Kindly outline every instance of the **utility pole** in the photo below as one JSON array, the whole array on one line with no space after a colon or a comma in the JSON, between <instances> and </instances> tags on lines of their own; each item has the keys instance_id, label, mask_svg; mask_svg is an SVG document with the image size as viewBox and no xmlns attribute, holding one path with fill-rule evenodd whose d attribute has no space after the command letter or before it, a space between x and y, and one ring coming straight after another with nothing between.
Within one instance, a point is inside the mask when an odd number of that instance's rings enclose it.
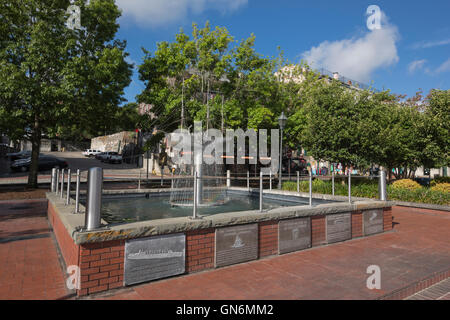
<instances>
[{"instance_id":1,"label":"utility pole","mask_svg":"<svg viewBox=\"0 0 450 320\"><path fill-rule=\"evenodd\" d=\"M184 125L184 77L183 75L182 90L182 102L181 119L181 129L183 129Z\"/></svg>"}]
</instances>

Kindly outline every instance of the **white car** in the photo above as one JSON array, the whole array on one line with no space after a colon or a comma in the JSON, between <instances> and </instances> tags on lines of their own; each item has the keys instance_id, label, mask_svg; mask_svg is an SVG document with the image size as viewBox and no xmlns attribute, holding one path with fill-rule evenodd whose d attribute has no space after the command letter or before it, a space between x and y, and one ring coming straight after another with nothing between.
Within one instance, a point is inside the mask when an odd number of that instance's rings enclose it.
<instances>
[{"instance_id":1,"label":"white car","mask_svg":"<svg viewBox=\"0 0 450 320\"><path fill-rule=\"evenodd\" d=\"M82 153L84 156L88 157L92 157L97 155L101 153L103 151L92 149L88 149Z\"/></svg>"}]
</instances>

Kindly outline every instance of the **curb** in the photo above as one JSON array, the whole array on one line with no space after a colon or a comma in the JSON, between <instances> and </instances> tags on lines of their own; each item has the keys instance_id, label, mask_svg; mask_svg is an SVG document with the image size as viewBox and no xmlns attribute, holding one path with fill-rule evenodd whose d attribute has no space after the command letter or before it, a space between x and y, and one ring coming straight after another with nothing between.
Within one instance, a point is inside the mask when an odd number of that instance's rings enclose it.
<instances>
[{"instance_id":1,"label":"curb","mask_svg":"<svg viewBox=\"0 0 450 320\"><path fill-rule=\"evenodd\" d=\"M432 286L450 277L450 269L446 270L447 271L436 272L431 275L413 283L402 288L395 290L392 292L384 295L375 299L376 300L402 300L406 298Z\"/></svg>"},{"instance_id":2,"label":"curb","mask_svg":"<svg viewBox=\"0 0 450 320\"><path fill-rule=\"evenodd\" d=\"M409 207L417 208L434 210L445 211L450 212L450 206L440 205L431 204L421 203L408 202L396 201L394 199L394 202L396 206Z\"/></svg>"}]
</instances>

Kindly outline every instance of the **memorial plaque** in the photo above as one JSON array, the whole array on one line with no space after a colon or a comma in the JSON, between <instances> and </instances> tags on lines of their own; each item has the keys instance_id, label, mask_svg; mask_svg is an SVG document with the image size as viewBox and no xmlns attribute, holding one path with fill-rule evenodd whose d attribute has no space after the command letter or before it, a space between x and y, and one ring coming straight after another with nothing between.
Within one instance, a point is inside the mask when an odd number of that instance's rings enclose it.
<instances>
[{"instance_id":1,"label":"memorial plaque","mask_svg":"<svg viewBox=\"0 0 450 320\"><path fill-rule=\"evenodd\" d=\"M216 248L215 253L215 266L219 267L257 259L258 257L258 224L248 224L237 226L227 227L216 229L215 244Z\"/></svg>"},{"instance_id":2,"label":"memorial plaque","mask_svg":"<svg viewBox=\"0 0 450 320\"><path fill-rule=\"evenodd\" d=\"M289 220L283 220L279 222L279 253L281 254L300 250L305 249L311 247L311 224L309 216L308 218L301 218Z\"/></svg>"},{"instance_id":3,"label":"memorial plaque","mask_svg":"<svg viewBox=\"0 0 450 320\"><path fill-rule=\"evenodd\" d=\"M373 210L369 210L363 211L363 225L364 235L369 235L383 232L383 209L371 209Z\"/></svg>"},{"instance_id":4,"label":"memorial plaque","mask_svg":"<svg viewBox=\"0 0 450 320\"><path fill-rule=\"evenodd\" d=\"M343 241L351 239L351 213L346 213L342 214L335 214L327 216L326 232L327 236L327 243L333 243Z\"/></svg>"},{"instance_id":5,"label":"memorial plaque","mask_svg":"<svg viewBox=\"0 0 450 320\"><path fill-rule=\"evenodd\" d=\"M132 240L126 241L125 246L124 283L127 285L134 284L180 274L185 272L185 234L172 234Z\"/></svg>"}]
</instances>

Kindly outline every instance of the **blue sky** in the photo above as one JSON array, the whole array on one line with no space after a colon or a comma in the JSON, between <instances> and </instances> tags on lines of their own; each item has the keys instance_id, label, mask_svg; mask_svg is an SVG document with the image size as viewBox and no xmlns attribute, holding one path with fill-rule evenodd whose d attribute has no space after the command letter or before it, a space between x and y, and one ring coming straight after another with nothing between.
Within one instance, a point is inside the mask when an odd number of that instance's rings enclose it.
<instances>
[{"instance_id":1,"label":"blue sky","mask_svg":"<svg viewBox=\"0 0 450 320\"><path fill-rule=\"evenodd\" d=\"M279 45L289 60L296 62L303 58L316 67L323 67L332 71L336 71L349 78L371 84L378 89L388 88L394 93L412 96L421 88L426 94L433 88L448 90L450 86L450 0L411 1L319 0L314 1L266 0L115 0L124 13L119 22L121 27L117 35L118 39L126 39L131 61L140 64L143 56L141 46L154 53L158 41L172 41L181 27L189 35L193 21L202 27L208 19L213 26L225 26L237 41L246 38L253 32L256 37L256 51L266 56L276 56ZM370 31L366 25L367 18L366 11L369 5L378 5L383 13L381 30ZM139 81L135 70L132 84L126 89L125 98L130 102L135 101L135 96L144 89L143 83Z\"/></svg>"}]
</instances>

